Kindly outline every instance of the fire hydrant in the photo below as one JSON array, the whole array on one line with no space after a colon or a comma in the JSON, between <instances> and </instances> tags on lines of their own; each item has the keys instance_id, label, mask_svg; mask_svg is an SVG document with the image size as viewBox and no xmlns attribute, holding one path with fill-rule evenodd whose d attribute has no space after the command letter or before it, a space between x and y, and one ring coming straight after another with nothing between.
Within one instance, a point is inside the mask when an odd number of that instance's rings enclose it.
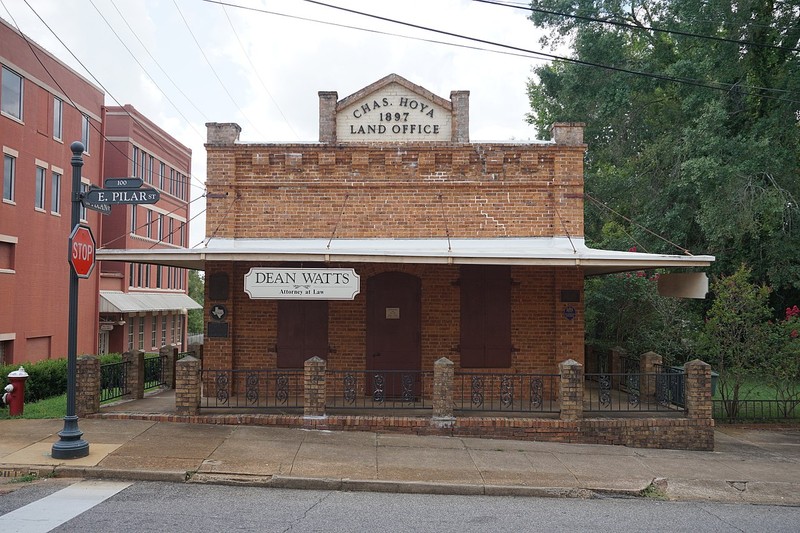
<instances>
[{"instance_id":1,"label":"fire hydrant","mask_svg":"<svg viewBox=\"0 0 800 533\"><path fill-rule=\"evenodd\" d=\"M19 416L23 414L24 406L24 395L25 385L28 375L24 368L21 365L18 370L10 372L8 376L10 383L5 388L5 392L2 397L3 403L9 406L9 416Z\"/></svg>"}]
</instances>

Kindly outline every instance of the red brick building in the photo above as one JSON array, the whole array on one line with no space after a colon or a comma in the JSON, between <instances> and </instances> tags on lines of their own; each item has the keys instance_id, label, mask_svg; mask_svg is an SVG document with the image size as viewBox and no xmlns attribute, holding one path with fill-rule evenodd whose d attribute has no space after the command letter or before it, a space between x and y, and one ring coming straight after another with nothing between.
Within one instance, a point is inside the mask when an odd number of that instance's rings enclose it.
<instances>
[{"instance_id":1,"label":"red brick building","mask_svg":"<svg viewBox=\"0 0 800 533\"><path fill-rule=\"evenodd\" d=\"M207 324L203 366L209 369L299 368L308 357L326 358L329 369L431 370L435 360L447 356L458 368L521 372L556 372L558 363L568 359L583 362L584 315L583 284L584 276L647 268L708 266L712 256L674 256L587 249L583 236L583 124L554 124L551 142L474 143L469 140L469 92L453 91L449 101L393 74L339 101L336 92L320 92L320 136L318 144L240 144L238 124L208 124L207 243L203 250L99 251L100 258L141 261L205 269Z\"/></svg>"},{"instance_id":2,"label":"red brick building","mask_svg":"<svg viewBox=\"0 0 800 533\"><path fill-rule=\"evenodd\" d=\"M81 183L84 188L102 183L103 161L103 92L39 46L27 40L4 21L0 19L0 63L2 67L2 92L0 96L0 143L3 153L3 194L0 206L0 362L34 361L66 356L69 267L67 259L67 244L71 229L71 198L72 176L70 143L80 139L86 147ZM79 283L78 353L95 353L97 342L97 326L99 277L95 274ZM101 221L99 213L83 209L80 217L99 241Z\"/></svg>"},{"instance_id":3,"label":"red brick building","mask_svg":"<svg viewBox=\"0 0 800 533\"><path fill-rule=\"evenodd\" d=\"M105 117L106 146L104 177L134 177L142 180L145 186L159 190L160 200L155 204L113 205L109 216L103 218L102 247L110 249L186 249L189 235L188 230L191 163L191 151L131 106L107 107ZM100 265L100 324L98 353L120 353L131 350L156 351L162 346L173 344L186 347L186 310L200 308L188 295L187 269L169 266L105 261Z\"/></svg>"},{"instance_id":4,"label":"red brick building","mask_svg":"<svg viewBox=\"0 0 800 533\"><path fill-rule=\"evenodd\" d=\"M147 185L161 190L161 202L151 206L114 205L109 216L81 207L80 221L90 227L98 246L125 248L185 248L188 237L188 191L192 152L130 106L104 108L104 92L0 19L0 65L2 69L2 91L0 95L0 143L3 153L3 191L0 212L0 364L30 362L67 356L69 264L66 257L71 226L72 175L70 143L79 139L84 145L81 188L102 187L105 177L141 176ZM96 266L88 279L79 280L78 354L120 352L133 348L151 351L164 344L185 343L186 310L198 306L188 297L186 271L181 268L116 263Z\"/></svg>"}]
</instances>

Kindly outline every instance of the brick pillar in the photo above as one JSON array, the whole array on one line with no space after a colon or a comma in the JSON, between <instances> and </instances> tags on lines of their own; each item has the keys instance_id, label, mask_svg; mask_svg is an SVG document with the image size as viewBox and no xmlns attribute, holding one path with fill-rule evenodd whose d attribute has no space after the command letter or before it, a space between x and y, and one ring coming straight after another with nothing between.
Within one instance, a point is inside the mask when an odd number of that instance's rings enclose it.
<instances>
[{"instance_id":1,"label":"brick pillar","mask_svg":"<svg viewBox=\"0 0 800 533\"><path fill-rule=\"evenodd\" d=\"M176 413L180 415L194 416L199 414L199 410L201 394L201 361L191 356L187 356L176 362L176 384L175 391Z\"/></svg>"},{"instance_id":2,"label":"brick pillar","mask_svg":"<svg viewBox=\"0 0 800 533\"><path fill-rule=\"evenodd\" d=\"M324 143L335 143L337 139L336 126L336 109L338 94L336 91L318 91L319 101L319 142Z\"/></svg>"},{"instance_id":3,"label":"brick pillar","mask_svg":"<svg viewBox=\"0 0 800 533\"><path fill-rule=\"evenodd\" d=\"M452 126L451 141L458 143L469 143L469 98L470 92L466 90L459 90L457 91L451 91L450 96L452 107Z\"/></svg>"},{"instance_id":4,"label":"brick pillar","mask_svg":"<svg viewBox=\"0 0 800 533\"><path fill-rule=\"evenodd\" d=\"M304 416L309 417L320 417L325 416L326 400L326 361L316 356L305 361L304 366Z\"/></svg>"},{"instance_id":5,"label":"brick pillar","mask_svg":"<svg viewBox=\"0 0 800 533\"><path fill-rule=\"evenodd\" d=\"M142 351L123 352L123 362L128 363L127 368L127 375L126 386L129 391L133 399L142 399L144 396L144 357L145 353Z\"/></svg>"},{"instance_id":6,"label":"brick pillar","mask_svg":"<svg viewBox=\"0 0 800 533\"><path fill-rule=\"evenodd\" d=\"M433 389L432 394L433 413L432 418L438 426L443 422L447 422L454 421L453 404L454 363L446 357L442 357L434 363Z\"/></svg>"},{"instance_id":7,"label":"brick pillar","mask_svg":"<svg viewBox=\"0 0 800 533\"><path fill-rule=\"evenodd\" d=\"M712 419L711 370L711 366L700 360L696 359L685 364L685 388L686 414L688 418L697 419Z\"/></svg>"},{"instance_id":8,"label":"brick pillar","mask_svg":"<svg viewBox=\"0 0 800 533\"><path fill-rule=\"evenodd\" d=\"M81 418L99 411L101 386L100 379L100 361L96 356L86 355L82 355L77 358L76 374L76 394L75 411L77 416Z\"/></svg>"},{"instance_id":9,"label":"brick pillar","mask_svg":"<svg viewBox=\"0 0 800 533\"><path fill-rule=\"evenodd\" d=\"M559 363L560 379L560 420L577 420L582 418L583 406L584 378L583 366L575 360L570 359Z\"/></svg>"},{"instance_id":10,"label":"brick pillar","mask_svg":"<svg viewBox=\"0 0 800 533\"><path fill-rule=\"evenodd\" d=\"M663 363L663 359L661 355L651 351L645 353L640 356L640 386L640 399L655 399L657 390L655 373L657 372L656 366L660 367Z\"/></svg>"},{"instance_id":11,"label":"brick pillar","mask_svg":"<svg viewBox=\"0 0 800 533\"><path fill-rule=\"evenodd\" d=\"M177 351L177 347L173 345L168 346L162 346L159 351L159 356L161 357L163 380L166 388L175 389L175 367Z\"/></svg>"}]
</instances>

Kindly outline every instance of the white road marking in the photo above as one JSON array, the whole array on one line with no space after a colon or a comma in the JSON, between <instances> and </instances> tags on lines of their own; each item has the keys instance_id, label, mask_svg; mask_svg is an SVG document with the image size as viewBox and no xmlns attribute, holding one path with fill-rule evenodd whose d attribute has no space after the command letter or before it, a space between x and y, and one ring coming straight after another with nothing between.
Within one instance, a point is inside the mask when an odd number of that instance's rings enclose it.
<instances>
[{"instance_id":1,"label":"white road marking","mask_svg":"<svg viewBox=\"0 0 800 533\"><path fill-rule=\"evenodd\" d=\"M4 533L46 533L95 506L130 486L132 482L119 482L88 480L83 480L50 495L6 514L0 517L0 530Z\"/></svg>"}]
</instances>

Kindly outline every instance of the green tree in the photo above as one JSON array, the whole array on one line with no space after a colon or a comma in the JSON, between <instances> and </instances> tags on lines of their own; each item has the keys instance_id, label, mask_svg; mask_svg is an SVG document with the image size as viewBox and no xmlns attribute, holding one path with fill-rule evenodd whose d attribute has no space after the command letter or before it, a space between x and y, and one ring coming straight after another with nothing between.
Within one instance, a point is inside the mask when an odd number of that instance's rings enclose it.
<instances>
[{"instance_id":1,"label":"green tree","mask_svg":"<svg viewBox=\"0 0 800 533\"><path fill-rule=\"evenodd\" d=\"M769 355L766 362L764 374L767 382L775 391L777 398L782 401L779 405L779 414L784 417L789 417L800 403L800 308L795 304L792 308L786 308L785 319L773 323L770 332L770 345Z\"/></svg>"},{"instance_id":2,"label":"green tree","mask_svg":"<svg viewBox=\"0 0 800 533\"><path fill-rule=\"evenodd\" d=\"M188 292L190 297L202 306L204 303L204 277L202 271L189 270L189 275ZM194 309L188 311L188 333L193 334L202 333L204 330L204 309Z\"/></svg>"},{"instance_id":3,"label":"green tree","mask_svg":"<svg viewBox=\"0 0 800 533\"><path fill-rule=\"evenodd\" d=\"M735 417L738 411L740 399L744 399L747 392L744 387L760 375L770 358L769 319L773 313L768 302L770 289L766 286L750 282L750 270L742 266L731 275L718 277L712 281L711 288L714 298L712 305L707 314L700 345L704 351L705 359L713 365L719 373L718 387L728 416Z\"/></svg>"},{"instance_id":4,"label":"green tree","mask_svg":"<svg viewBox=\"0 0 800 533\"><path fill-rule=\"evenodd\" d=\"M548 125L562 120L587 122L586 192L603 204L637 223L630 223L591 201L587 202L586 235L590 245L625 249L637 243L640 251L676 253L676 248L642 230L643 226L695 253L711 253L717 257L712 272L730 275L742 262L752 266L754 280L774 287L774 305L783 307L800 295L800 221L797 200L800 196L800 53L800 33L796 3L765 0L645 0L632 3L613 0L536 0L532 8L606 21L600 22L534 11L530 20L550 30L543 45L569 44L574 60L656 75L650 77L562 61L536 68L528 88L531 105L530 119L545 139ZM620 231L603 231L611 219ZM732 42L699 38L690 34L726 39ZM665 33L645 28L675 30Z\"/></svg>"}]
</instances>

